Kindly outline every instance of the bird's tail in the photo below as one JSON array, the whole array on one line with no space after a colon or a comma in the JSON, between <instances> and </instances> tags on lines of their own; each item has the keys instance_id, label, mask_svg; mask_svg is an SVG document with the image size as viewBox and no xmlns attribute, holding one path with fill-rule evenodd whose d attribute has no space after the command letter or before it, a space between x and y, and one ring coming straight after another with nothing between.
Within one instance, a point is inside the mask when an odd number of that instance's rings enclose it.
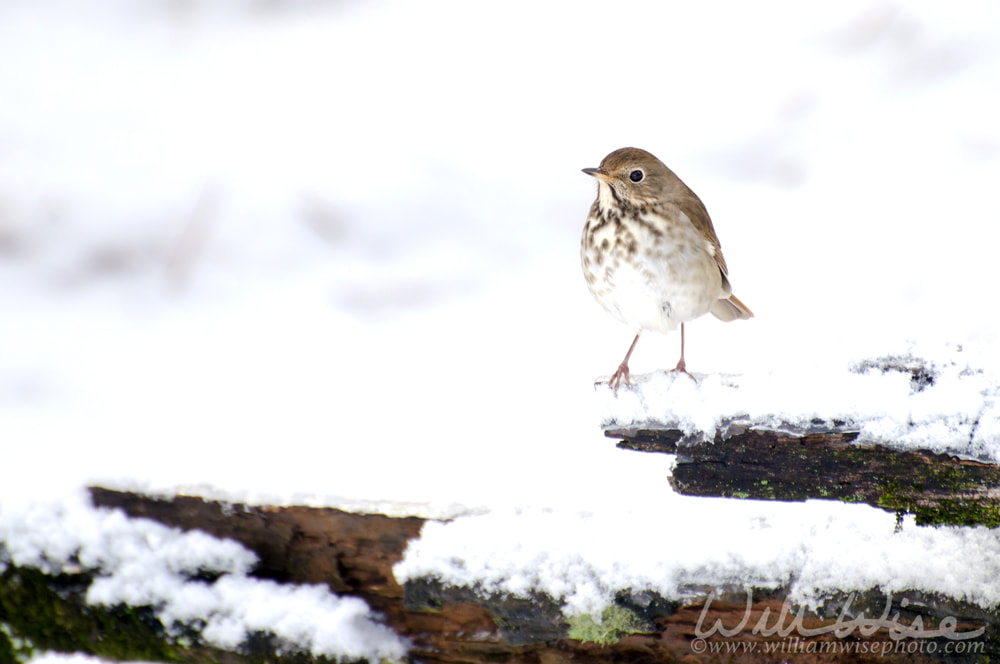
<instances>
[{"instance_id":1,"label":"bird's tail","mask_svg":"<svg viewBox=\"0 0 1000 664\"><path fill-rule=\"evenodd\" d=\"M725 322L729 322L738 319L748 319L754 316L751 310L745 305L734 295L730 295L726 298L717 300L713 304L710 310L713 315Z\"/></svg>"}]
</instances>

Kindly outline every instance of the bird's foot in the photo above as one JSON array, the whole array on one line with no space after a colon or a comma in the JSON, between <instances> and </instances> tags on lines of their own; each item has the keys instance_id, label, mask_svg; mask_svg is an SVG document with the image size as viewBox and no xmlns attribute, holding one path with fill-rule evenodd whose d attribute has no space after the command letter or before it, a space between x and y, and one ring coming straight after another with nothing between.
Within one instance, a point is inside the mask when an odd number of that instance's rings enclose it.
<instances>
[{"instance_id":1,"label":"bird's foot","mask_svg":"<svg viewBox=\"0 0 1000 664\"><path fill-rule=\"evenodd\" d=\"M626 385L630 387L631 385L629 374L629 369L627 363L623 361L612 375L608 383L616 397L619 388L623 379Z\"/></svg>"},{"instance_id":2,"label":"bird's foot","mask_svg":"<svg viewBox=\"0 0 1000 664\"><path fill-rule=\"evenodd\" d=\"M692 380L697 383L698 382L694 375L686 370L686 364L682 356L675 368L670 371L670 373L681 373L687 376Z\"/></svg>"}]
</instances>

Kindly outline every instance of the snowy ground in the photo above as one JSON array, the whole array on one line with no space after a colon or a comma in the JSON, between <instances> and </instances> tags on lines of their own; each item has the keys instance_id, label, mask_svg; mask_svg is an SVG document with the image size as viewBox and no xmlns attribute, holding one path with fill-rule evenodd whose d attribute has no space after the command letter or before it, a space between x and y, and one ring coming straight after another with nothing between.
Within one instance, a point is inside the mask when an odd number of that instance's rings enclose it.
<instances>
[{"instance_id":1,"label":"snowy ground","mask_svg":"<svg viewBox=\"0 0 1000 664\"><path fill-rule=\"evenodd\" d=\"M998 460L996 406L1000 353L991 289L998 230L995 189L1000 173L1000 11L994 3L851 2L819 7L790 2L671 5L646 2L612 14L599 3L507 3L494 9L457 2L110 2L86 9L64 0L9 0L0 7L0 417L0 517L10 523L46 503L56 513L86 484L284 504L298 503L431 516L468 516L432 530L405 564L426 571L469 530L495 533L467 553L469 575L488 575L482 559L524 560L509 579L601 596L571 572L554 581L541 568L570 569L570 555L608 584L607 565L664 590L690 579L783 579L814 564L826 541L861 541L855 578L971 593L973 602L997 603L1000 593L972 575L952 583L947 571L974 559L989 579L1000 565L990 533L944 529L892 534L892 517L860 506L769 504L679 497L668 488L669 460L619 451L600 434L602 421L635 419L650 409L710 429L724 413L858 416L872 437L941 442L967 455ZM632 336L590 299L579 272L577 241L595 186L580 170L625 144L657 153L705 200L723 244L735 291L757 318L727 325L705 318L688 326L687 361L704 386L624 395L615 404L592 383L617 365ZM640 505L676 505L656 511L665 537L769 528L752 550L716 536L687 554L664 539L636 558L609 549L602 531L650 516ZM935 365L942 380L916 393L901 373L850 370L868 359L909 353ZM647 336L632 357L636 374L674 365L678 339ZM920 576L895 562L869 566L902 550L922 552ZM545 536L566 532L569 550Z\"/></svg>"}]
</instances>

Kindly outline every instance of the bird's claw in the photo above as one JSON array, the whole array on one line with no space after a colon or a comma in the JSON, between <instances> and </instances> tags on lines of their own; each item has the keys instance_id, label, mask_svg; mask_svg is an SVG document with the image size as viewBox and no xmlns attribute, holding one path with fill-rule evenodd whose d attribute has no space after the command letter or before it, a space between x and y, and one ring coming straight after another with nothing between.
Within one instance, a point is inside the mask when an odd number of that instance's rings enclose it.
<instances>
[{"instance_id":1,"label":"bird's claw","mask_svg":"<svg viewBox=\"0 0 1000 664\"><path fill-rule=\"evenodd\" d=\"M696 383L698 382L694 375L686 370L686 364L683 358L681 358L674 369L671 370L670 373L680 373L685 375L692 379Z\"/></svg>"},{"instance_id":2,"label":"bird's claw","mask_svg":"<svg viewBox=\"0 0 1000 664\"><path fill-rule=\"evenodd\" d=\"M628 364L622 363L612 375L608 384L612 389L615 397L623 379L627 386L631 387Z\"/></svg>"}]
</instances>

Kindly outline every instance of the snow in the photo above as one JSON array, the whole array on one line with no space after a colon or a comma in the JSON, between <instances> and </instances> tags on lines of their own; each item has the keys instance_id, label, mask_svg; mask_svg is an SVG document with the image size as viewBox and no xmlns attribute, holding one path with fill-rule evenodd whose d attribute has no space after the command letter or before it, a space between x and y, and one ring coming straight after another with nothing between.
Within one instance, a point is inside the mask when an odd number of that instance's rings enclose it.
<instances>
[{"instance_id":1,"label":"snow","mask_svg":"<svg viewBox=\"0 0 1000 664\"><path fill-rule=\"evenodd\" d=\"M222 540L197 531L185 532L143 519L129 519L120 510L94 509L83 489L46 503L34 502L18 510L0 512L0 572L10 564L40 568L49 574L91 572L97 577L87 590L86 600L89 605L113 605L152 606L168 631L201 624L201 636L207 644L234 650L254 631L271 631L288 650L303 650L341 660L400 658L406 651L406 643L385 626L378 623L363 600L335 596L324 586L282 585L248 576L257 556L232 540ZM210 583L196 577L205 574L219 577Z\"/></svg>"},{"instance_id":2,"label":"snow","mask_svg":"<svg viewBox=\"0 0 1000 664\"><path fill-rule=\"evenodd\" d=\"M507 560L510 588L549 587L578 607L592 607L624 578L678 592L692 579L797 579L797 592L847 581L945 589L988 604L996 595L972 568L992 569L991 533L977 529L893 529L892 518L873 508L814 502L790 505L683 498L670 493L668 460L618 451L601 435L602 422L670 421L693 433L714 431L734 416L783 427L813 420L849 419L865 440L998 460L1000 347L991 296L997 223L993 192L1000 172L998 6L985 0L949 4L849 1L819 8L781 0L765 3L635 4L617 13L596 2L481 6L449 0L368 3L108 2L83 8L67 0L10 0L0 11L0 364L0 517L5 523L58 522L65 491L91 484L169 495L181 492L238 502L311 505L460 519L431 527L400 568L450 574L449 554L486 583L497 560ZM633 335L592 302L580 273L577 242L595 186L580 170L626 144L661 156L706 202L725 251L734 290L757 318L725 325L707 317L687 325L687 363L698 384L658 372L676 363L678 336L643 335L631 362L641 389L612 396L593 381L616 367ZM38 565L63 565L79 542L50 540L34 526L6 532L4 546ZM935 383L917 391L907 373L861 367L890 356L914 358L936 371ZM826 560L821 542L853 541L866 555L835 560L842 575L823 577L812 562ZM277 602L313 601L323 615L362 609L306 590ZM938 559L909 567L906 544ZM110 584L125 558L98 559ZM233 607L225 583L206 602ZM281 620L226 611L240 624ZM270 592L244 578L231 593ZM484 531L459 547L463 531ZM136 565L171 565L141 556Z\"/></svg>"},{"instance_id":3,"label":"snow","mask_svg":"<svg viewBox=\"0 0 1000 664\"><path fill-rule=\"evenodd\" d=\"M961 347L928 349L934 353L917 354L911 346L905 354L866 359L824 375L822 383L818 383L812 369L751 372L743 375L710 374L689 376L665 371L633 376L633 389L614 393L604 381L598 388L599 411L605 413L605 428L676 428L686 433L686 442L710 440L734 423L801 434L817 430L845 429L859 432L855 445L878 444L901 450L924 449L995 463L1000 462L1000 438L996 437L1000 388L1000 376L971 363ZM779 404L774 404L774 393L783 395Z\"/></svg>"},{"instance_id":4,"label":"snow","mask_svg":"<svg viewBox=\"0 0 1000 664\"><path fill-rule=\"evenodd\" d=\"M895 516L863 506L811 501L801 505L666 495L655 504L628 502L594 513L544 510L499 511L428 524L394 571L399 580L434 577L446 583L523 596L533 590L547 593L565 604L566 613L599 615L620 590L653 591L668 599L703 598L707 588L790 588L789 600L815 607L831 589L866 591L877 586L888 593L917 590L939 593L990 608L1000 602L1000 540L986 527L927 529L908 524L894 533ZM808 510L811 518L803 520L802 511Z\"/></svg>"},{"instance_id":5,"label":"snow","mask_svg":"<svg viewBox=\"0 0 1000 664\"><path fill-rule=\"evenodd\" d=\"M107 664L107 660L82 654L48 653L34 656L28 661L28 664Z\"/></svg>"}]
</instances>

